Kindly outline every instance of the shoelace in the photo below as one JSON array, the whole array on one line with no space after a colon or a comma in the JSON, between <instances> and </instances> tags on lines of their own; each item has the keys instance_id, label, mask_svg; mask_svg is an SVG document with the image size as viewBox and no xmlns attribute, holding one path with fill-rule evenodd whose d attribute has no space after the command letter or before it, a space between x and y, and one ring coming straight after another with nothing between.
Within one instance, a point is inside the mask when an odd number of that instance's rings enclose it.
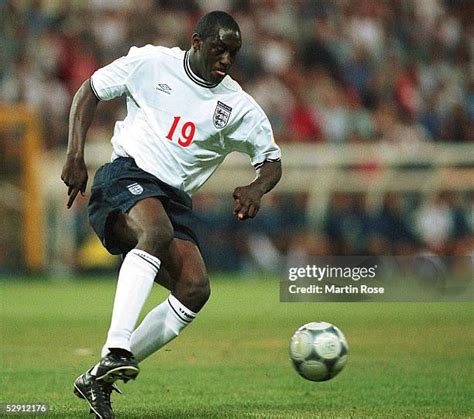
<instances>
[{"instance_id":1,"label":"shoelace","mask_svg":"<svg viewBox=\"0 0 474 419\"><path fill-rule=\"evenodd\" d=\"M115 385L117 384L112 384L111 386L112 390L116 391L119 394L123 394L123 392Z\"/></svg>"},{"instance_id":2,"label":"shoelace","mask_svg":"<svg viewBox=\"0 0 474 419\"><path fill-rule=\"evenodd\" d=\"M97 386L98 390L98 394L109 407L111 407L111 403L112 403L110 398L112 391L116 391L117 393L122 394L122 391L114 384L111 385L106 383L101 383L96 381Z\"/></svg>"}]
</instances>

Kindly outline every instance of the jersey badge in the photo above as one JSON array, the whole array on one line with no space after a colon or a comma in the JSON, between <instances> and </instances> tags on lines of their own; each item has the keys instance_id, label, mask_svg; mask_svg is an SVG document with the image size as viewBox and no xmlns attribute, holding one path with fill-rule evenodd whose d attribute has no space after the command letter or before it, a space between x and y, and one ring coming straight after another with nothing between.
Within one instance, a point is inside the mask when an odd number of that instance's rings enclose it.
<instances>
[{"instance_id":1,"label":"jersey badge","mask_svg":"<svg viewBox=\"0 0 474 419\"><path fill-rule=\"evenodd\" d=\"M143 191L144 191L142 186L135 182L127 186L128 190L134 195L139 195L143 193Z\"/></svg>"},{"instance_id":2,"label":"jersey badge","mask_svg":"<svg viewBox=\"0 0 474 419\"><path fill-rule=\"evenodd\" d=\"M166 84L158 84L156 87L156 89L160 91L169 95L170 93L171 95L171 90L172 90L170 86Z\"/></svg>"},{"instance_id":3,"label":"jersey badge","mask_svg":"<svg viewBox=\"0 0 474 419\"><path fill-rule=\"evenodd\" d=\"M216 128L220 129L225 127L227 124L229 120L232 111L231 107L219 101L218 100L217 104L213 117L213 122Z\"/></svg>"}]
</instances>

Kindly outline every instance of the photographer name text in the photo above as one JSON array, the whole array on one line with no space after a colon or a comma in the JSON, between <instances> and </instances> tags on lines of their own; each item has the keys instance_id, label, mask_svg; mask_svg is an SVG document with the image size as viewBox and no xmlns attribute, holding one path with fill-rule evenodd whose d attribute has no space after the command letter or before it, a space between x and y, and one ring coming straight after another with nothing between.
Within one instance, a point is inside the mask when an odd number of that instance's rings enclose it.
<instances>
[{"instance_id":1,"label":"photographer name text","mask_svg":"<svg viewBox=\"0 0 474 419\"><path fill-rule=\"evenodd\" d=\"M363 284L357 286L349 285L341 286L337 286L333 284L329 285L321 285L297 286L296 284L292 284L288 286L288 291L292 294L339 294L384 294L385 290L384 287L378 287L370 286Z\"/></svg>"}]
</instances>

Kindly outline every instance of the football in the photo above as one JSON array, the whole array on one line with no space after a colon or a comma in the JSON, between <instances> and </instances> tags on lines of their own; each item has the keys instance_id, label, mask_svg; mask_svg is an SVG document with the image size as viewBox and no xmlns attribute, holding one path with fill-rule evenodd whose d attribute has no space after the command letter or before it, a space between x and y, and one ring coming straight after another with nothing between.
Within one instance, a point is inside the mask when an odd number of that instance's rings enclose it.
<instances>
[{"instance_id":1,"label":"football","mask_svg":"<svg viewBox=\"0 0 474 419\"><path fill-rule=\"evenodd\" d=\"M311 322L302 326L295 332L291 338L289 352L291 363L300 376L311 381L325 381L330 379L337 375L343 368L347 361L348 355L348 346L346 338L340 330L335 326L326 322Z\"/></svg>"}]
</instances>

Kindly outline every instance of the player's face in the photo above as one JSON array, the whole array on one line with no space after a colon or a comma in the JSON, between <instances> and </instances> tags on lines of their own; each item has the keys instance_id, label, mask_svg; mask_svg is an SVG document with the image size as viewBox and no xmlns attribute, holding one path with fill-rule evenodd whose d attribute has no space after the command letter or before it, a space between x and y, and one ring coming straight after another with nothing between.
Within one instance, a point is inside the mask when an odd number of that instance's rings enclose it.
<instances>
[{"instance_id":1,"label":"player's face","mask_svg":"<svg viewBox=\"0 0 474 419\"><path fill-rule=\"evenodd\" d=\"M214 83L219 83L228 73L241 46L241 39L240 32L228 29L219 28L215 34L203 40L196 33L193 37L193 46L196 47L196 61L195 63L197 74L207 81Z\"/></svg>"}]
</instances>

